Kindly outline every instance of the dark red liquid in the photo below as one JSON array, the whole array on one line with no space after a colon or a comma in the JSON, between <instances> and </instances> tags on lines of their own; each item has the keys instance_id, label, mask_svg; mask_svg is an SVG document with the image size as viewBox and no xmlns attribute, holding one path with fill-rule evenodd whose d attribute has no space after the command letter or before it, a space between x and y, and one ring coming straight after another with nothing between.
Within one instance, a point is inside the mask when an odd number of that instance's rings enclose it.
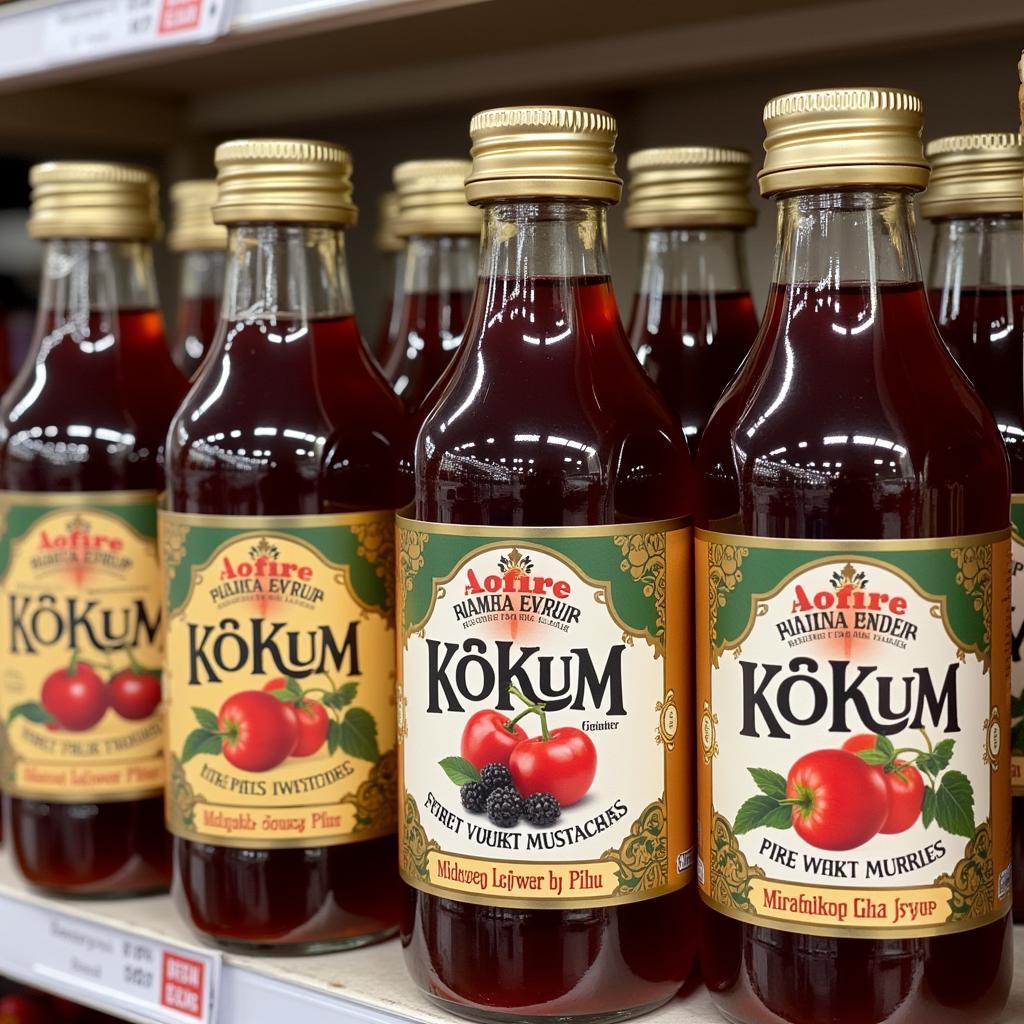
<instances>
[{"instance_id":1,"label":"dark red liquid","mask_svg":"<svg viewBox=\"0 0 1024 1024\"><path fill-rule=\"evenodd\" d=\"M161 315L153 310L122 310L113 322L102 313L90 313L87 338L94 341L113 331L118 343L83 350L69 334L48 348L63 325L45 317L37 329L48 341L7 392L2 407L7 439L0 449L0 488L25 492L161 490L163 485L162 452L167 426L185 391L186 384L169 359ZM7 818L16 859L23 874L33 884L74 895L123 895L166 888L170 877L170 841L163 827L163 798L113 802L70 804L9 797ZM103 436L83 436L82 425L95 426ZM43 446L33 438L35 427L48 439ZM10 410L20 409L16 424L10 423ZM74 460L63 454L68 448L76 451Z\"/></svg>"},{"instance_id":2,"label":"dark red liquid","mask_svg":"<svg viewBox=\"0 0 1024 1024\"><path fill-rule=\"evenodd\" d=\"M182 298L178 305L176 327L177 335L172 350L173 361L187 378L193 378L204 360L219 324L220 296L209 296Z\"/></svg>"},{"instance_id":3,"label":"dark red liquid","mask_svg":"<svg viewBox=\"0 0 1024 1024\"><path fill-rule=\"evenodd\" d=\"M616 304L607 278L569 280L531 279L526 287L509 280L482 282L459 359L473 360L473 374L455 373L442 402L428 418L416 446L416 518L432 522L500 526L578 526L661 519L689 513L691 488L689 459L678 428L637 366L620 326ZM696 940L694 886L664 896L620 906L565 911L503 908L465 903L409 889L402 932L407 964L417 984L441 1001L482 1014L573 1016L610 1013L658 1004L674 995L692 968ZM547 442L550 436L580 442L568 461L566 445ZM423 447L426 435L435 443L428 457Z\"/></svg>"},{"instance_id":4,"label":"dark red liquid","mask_svg":"<svg viewBox=\"0 0 1024 1024\"><path fill-rule=\"evenodd\" d=\"M932 290L930 303L945 341L991 411L1003 436L1010 462L1013 493L1024 493L1024 332L1024 289L968 288L957 295L956 305L943 314L941 290ZM1013 849L1014 921L1024 922L1024 797L1017 796L1013 804ZM1015 638L1012 648L1014 666L1020 661L1023 652Z\"/></svg>"},{"instance_id":5,"label":"dark red liquid","mask_svg":"<svg viewBox=\"0 0 1024 1024\"><path fill-rule=\"evenodd\" d=\"M753 302L748 292L667 294L660 296L660 304L653 303L650 293L636 295L629 330L630 342L642 364L670 406L679 417L692 452L696 452L697 442L718 399L751 346L758 324Z\"/></svg>"},{"instance_id":6,"label":"dark red liquid","mask_svg":"<svg viewBox=\"0 0 1024 1024\"><path fill-rule=\"evenodd\" d=\"M373 365L353 317L303 321L283 320L222 324L232 339L218 352L218 372L200 375L179 420L185 434L171 455L168 486L169 507L180 512L273 516L388 509L407 503L411 495L397 467L408 439L402 406ZM245 850L175 839L175 896L193 927L227 945L306 951L395 930L401 909L395 837L324 847ZM234 458L235 450L252 453L255 447L267 453L259 464ZM326 454L302 438L327 437ZM287 344L268 342L267 335L290 338Z\"/></svg>"},{"instance_id":7,"label":"dark red liquid","mask_svg":"<svg viewBox=\"0 0 1024 1024\"><path fill-rule=\"evenodd\" d=\"M447 292L443 293L406 293L399 327L385 365L385 374L410 411L417 410L450 363L459 345L472 299L472 293Z\"/></svg>"},{"instance_id":8,"label":"dark red liquid","mask_svg":"<svg viewBox=\"0 0 1024 1024\"><path fill-rule=\"evenodd\" d=\"M814 286L774 290L754 351L705 431L697 466L702 479L697 525L733 533L780 538L894 539L979 533L1006 529L1008 496L1003 453L972 390L934 339L924 290L918 285L883 287L874 310L866 288L851 287L819 294ZM980 928L934 938L903 940L816 937L745 924L704 908L701 947L701 971L719 1009L738 1021L774 1024L781 1020L804 1024L875 1024L886 1021L914 1024L981 1024L995 1019L1008 994L1012 972L1011 916ZM856 436L879 438L884 446L856 442ZM737 463L735 439L742 438L743 459ZM784 342L788 358L772 358Z\"/></svg>"},{"instance_id":9,"label":"dark red liquid","mask_svg":"<svg viewBox=\"0 0 1024 1024\"><path fill-rule=\"evenodd\" d=\"M389 297L386 302L381 320L378 327L377 337L371 352L383 367L390 353L390 346L389 342L391 321L393 313L393 298Z\"/></svg>"}]
</instances>

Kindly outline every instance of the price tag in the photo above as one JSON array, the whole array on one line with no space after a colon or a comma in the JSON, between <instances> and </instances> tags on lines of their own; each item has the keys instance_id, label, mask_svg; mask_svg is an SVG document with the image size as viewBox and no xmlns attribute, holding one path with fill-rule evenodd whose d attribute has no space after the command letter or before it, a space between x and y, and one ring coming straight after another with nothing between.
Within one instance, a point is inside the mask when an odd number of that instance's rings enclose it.
<instances>
[{"instance_id":1,"label":"price tag","mask_svg":"<svg viewBox=\"0 0 1024 1024\"><path fill-rule=\"evenodd\" d=\"M227 10L231 0L68 0L48 10L43 29L43 59L50 65L109 57L171 45L209 41L222 33L227 22Z\"/></svg>"},{"instance_id":2,"label":"price tag","mask_svg":"<svg viewBox=\"0 0 1024 1024\"><path fill-rule=\"evenodd\" d=\"M0 941L0 962L30 983L34 977L39 987L96 1003L115 1014L120 1009L160 1024L210 1024L215 1020L215 1007L220 971L220 956L216 952L180 946L5 898L0 899L6 933Z\"/></svg>"}]
</instances>

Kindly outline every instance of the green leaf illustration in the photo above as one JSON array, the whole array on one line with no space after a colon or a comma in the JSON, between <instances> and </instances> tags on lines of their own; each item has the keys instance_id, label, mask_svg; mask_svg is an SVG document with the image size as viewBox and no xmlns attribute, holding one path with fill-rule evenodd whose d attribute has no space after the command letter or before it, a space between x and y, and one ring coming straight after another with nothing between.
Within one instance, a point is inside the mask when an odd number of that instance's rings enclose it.
<instances>
[{"instance_id":1,"label":"green leaf illustration","mask_svg":"<svg viewBox=\"0 0 1024 1024\"><path fill-rule=\"evenodd\" d=\"M458 756L451 756L441 760L439 764L451 782L460 787L468 783L480 780L480 774L474 765L466 759Z\"/></svg>"},{"instance_id":2,"label":"green leaf illustration","mask_svg":"<svg viewBox=\"0 0 1024 1024\"><path fill-rule=\"evenodd\" d=\"M792 826L792 812L789 806L780 804L775 798L767 795L757 795L750 798L742 805L737 813L733 828L735 834L740 835L761 827L785 829Z\"/></svg>"},{"instance_id":3,"label":"green leaf illustration","mask_svg":"<svg viewBox=\"0 0 1024 1024\"><path fill-rule=\"evenodd\" d=\"M17 705L11 709L8 719L8 723L12 722L19 717L23 717L36 724L48 724L55 721L54 717L39 704L34 702L28 702Z\"/></svg>"},{"instance_id":4,"label":"green leaf illustration","mask_svg":"<svg viewBox=\"0 0 1024 1024\"><path fill-rule=\"evenodd\" d=\"M951 739L945 739L936 744L932 751L919 754L916 760L917 767L923 771L934 776L938 775L948 767L954 753L955 741Z\"/></svg>"},{"instance_id":5,"label":"green leaf illustration","mask_svg":"<svg viewBox=\"0 0 1024 1024\"><path fill-rule=\"evenodd\" d=\"M784 777L779 773L769 770L757 768L749 768L748 770L761 792L777 800L781 800L786 798L787 785Z\"/></svg>"},{"instance_id":6,"label":"green leaf illustration","mask_svg":"<svg viewBox=\"0 0 1024 1024\"><path fill-rule=\"evenodd\" d=\"M935 794L935 819L939 827L952 834L971 839L975 832L973 788L968 778L962 772L951 770L944 774Z\"/></svg>"},{"instance_id":7,"label":"green leaf illustration","mask_svg":"<svg viewBox=\"0 0 1024 1024\"><path fill-rule=\"evenodd\" d=\"M890 759L889 755L875 747L856 751L856 756L869 765L884 765L888 763Z\"/></svg>"},{"instance_id":8,"label":"green leaf illustration","mask_svg":"<svg viewBox=\"0 0 1024 1024\"><path fill-rule=\"evenodd\" d=\"M358 686L357 682L348 682L341 685L337 691L326 693L321 699L325 707L336 710L340 710L352 703L355 698Z\"/></svg>"},{"instance_id":9,"label":"green leaf illustration","mask_svg":"<svg viewBox=\"0 0 1024 1024\"><path fill-rule=\"evenodd\" d=\"M380 756L377 741L377 727L373 716L365 709L353 707L348 709L341 723L338 738L339 746L347 755L377 764Z\"/></svg>"},{"instance_id":10,"label":"green leaf illustration","mask_svg":"<svg viewBox=\"0 0 1024 1024\"><path fill-rule=\"evenodd\" d=\"M203 728L199 728L192 731L187 737L182 750L181 763L183 764L200 754L218 755L222 753L222 740L220 736Z\"/></svg>"},{"instance_id":11,"label":"green leaf illustration","mask_svg":"<svg viewBox=\"0 0 1024 1024\"><path fill-rule=\"evenodd\" d=\"M929 827L935 819L936 803L936 795L934 789L930 786L925 786L922 801L922 823L925 828Z\"/></svg>"},{"instance_id":12,"label":"green leaf illustration","mask_svg":"<svg viewBox=\"0 0 1024 1024\"><path fill-rule=\"evenodd\" d=\"M219 731L219 723L217 715L208 709L200 707L193 707L192 711L201 729L215 733Z\"/></svg>"}]
</instances>

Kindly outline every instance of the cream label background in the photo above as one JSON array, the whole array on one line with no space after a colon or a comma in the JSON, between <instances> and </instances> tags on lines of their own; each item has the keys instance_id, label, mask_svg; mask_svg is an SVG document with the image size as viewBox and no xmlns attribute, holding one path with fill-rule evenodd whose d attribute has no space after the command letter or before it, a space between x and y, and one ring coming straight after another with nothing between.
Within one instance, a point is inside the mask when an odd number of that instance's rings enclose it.
<instances>
[{"instance_id":1,"label":"cream label background","mask_svg":"<svg viewBox=\"0 0 1024 1024\"><path fill-rule=\"evenodd\" d=\"M700 841L699 879L703 897L718 911L766 925L836 935L909 936L975 927L1004 915L1010 898L1007 715L1009 542L994 535L905 544L791 542L698 532L696 548ZM921 813L905 831L875 834L844 849L829 849L821 832L811 841L793 827L786 783L797 760L821 750L838 750L854 735L879 732L908 761L918 756L925 788ZM856 822L836 821L837 828L856 830Z\"/></svg>"},{"instance_id":2,"label":"cream label background","mask_svg":"<svg viewBox=\"0 0 1024 1024\"><path fill-rule=\"evenodd\" d=\"M690 534L676 523L557 530L444 527L399 518L399 589L403 604L400 696L402 873L408 883L428 891L487 905L558 907L603 905L648 898L679 888L693 877L693 855L686 750L691 733L688 618ZM508 691L509 684L545 706L549 728L581 729L596 746L597 770L585 796L565 807L554 824L538 828L523 819L510 829L494 825L485 813L467 812L460 799L460 784L447 774L441 762L460 755L462 734L471 715L492 708L512 717L526 705ZM519 722L531 738L542 733L538 717L531 713ZM494 592L506 583L524 588L513 594Z\"/></svg>"},{"instance_id":3,"label":"cream label background","mask_svg":"<svg viewBox=\"0 0 1024 1024\"><path fill-rule=\"evenodd\" d=\"M95 492L61 495L0 492L0 650L0 712L5 733L2 787L13 794L58 802L115 801L159 795L164 780L159 692L162 639L160 585L156 541L156 494L148 492ZM148 677L146 692L128 711L143 717L125 718L110 701L110 680L131 669ZM79 676L82 685L68 684L66 676Z\"/></svg>"},{"instance_id":4,"label":"cream label background","mask_svg":"<svg viewBox=\"0 0 1024 1024\"><path fill-rule=\"evenodd\" d=\"M318 846L369 839L395 831L395 640L393 618L393 514L385 513L268 518L220 517L161 512L169 613L167 673L169 775L168 826L177 836L237 847ZM277 680L277 699L301 717L305 704L314 705L323 731L314 726L306 749L283 750L280 724L267 688Z\"/></svg>"}]
</instances>

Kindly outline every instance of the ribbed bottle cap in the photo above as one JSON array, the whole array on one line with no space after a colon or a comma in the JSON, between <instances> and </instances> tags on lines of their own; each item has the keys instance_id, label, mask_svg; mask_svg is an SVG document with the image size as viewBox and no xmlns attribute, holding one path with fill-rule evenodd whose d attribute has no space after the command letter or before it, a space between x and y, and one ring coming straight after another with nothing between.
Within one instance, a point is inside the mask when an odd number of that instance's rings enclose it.
<instances>
[{"instance_id":1,"label":"ribbed bottle cap","mask_svg":"<svg viewBox=\"0 0 1024 1024\"><path fill-rule=\"evenodd\" d=\"M750 155L742 150L717 147L687 146L680 147L645 149L632 154L626 163L630 173L624 222L631 229L707 227L748 227L756 222L756 212L750 200Z\"/></svg>"},{"instance_id":2,"label":"ribbed bottle cap","mask_svg":"<svg viewBox=\"0 0 1024 1024\"><path fill-rule=\"evenodd\" d=\"M408 161L395 166L393 173L393 181L397 191L399 214L395 227L397 234L406 237L413 235L479 235L483 219L480 211L466 202L465 180L472 168L471 161L456 159L425 159Z\"/></svg>"},{"instance_id":3,"label":"ribbed bottle cap","mask_svg":"<svg viewBox=\"0 0 1024 1024\"><path fill-rule=\"evenodd\" d=\"M615 173L615 153L616 125L613 117L601 111L584 108L555 106L523 106L487 110L475 115L470 124L472 170L466 182L466 200L475 204L495 199L525 197L575 198L614 203L621 197L622 181Z\"/></svg>"},{"instance_id":4,"label":"ribbed bottle cap","mask_svg":"<svg viewBox=\"0 0 1024 1024\"><path fill-rule=\"evenodd\" d=\"M1024 147L1020 133L987 133L950 136L934 140L927 145L925 151L932 168L929 186L918 201L922 216L929 219L976 216L990 214L1014 214L1020 216L1024 211L1024 195L1021 188L1024 175Z\"/></svg>"},{"instance_id":5,"label":"ribbed bottle cap","mask_svg":"<svg viewBox=\"0 0 1024 1024\"><path fill-rule=\"evenodd\" d=\"M218 196L213 209L214 220L220 224L251 222L292 222L349 226L357 222L357 209L353 202L351 177L352 163L348 151L333 143L305 140L281 139L243 139L223 143L216 148Z\"/></svg>"},{"instance_id":6,"label":"ribbed bottle cap","mask_svg":"<svg viewBox=\"0 0 1024 1024\"><path fill-rule=\"evenodd\" d=\"M398 216L398 197L397 192L391 191L381 195L378 200L378 221L375 242L377 249L383 253L394 253L402 251L404 247L404 239L395 232L395 222Z\"/></svg>"},{"instance_id":7,"label":"ribbed bottle cap","mask_svg":"<svg viewBox=\"0 0 1024 1024\"><path fill-rule=\"evenodd\" d=\"M168 248L175 252L225 249L227 242L227 232L224 227L215 223L212 214L212 207L217 197L217 182L213 180L186 180L174 184L169 191L172 210L171 229L168 234L167 241Z\"/></svg>"},{"instance_id":8,"label":"ribbed bottle cap","mask_svg":"<svg viewBox=\"0 0 1024 1024\"><path fill-rule=\"evenodd\" d=\"M145 169L116 163L82 162L48 162L33 166L30 171L31 203L28 230L30 236L39 239L62 238L86 238L148 241L160 237L161 225L158 210L158 185L155 176Z\"/></svg>"},{"instance_id":9,"label":"ribbed bottle cap","mask_svg":"<svg viewBox=\"0 0 1024 1024\"><path fill-rule=\"evenodd\" d=\"M761 195L768 196L786 191L840 187L899 187L921 190L928 184L928 168L920 137L923 122L922 103L917 95L897 89L862 87L816 90L791 93L770 100L764 109L765 161L758 178Z\"/></svg>"}]
</instances>

